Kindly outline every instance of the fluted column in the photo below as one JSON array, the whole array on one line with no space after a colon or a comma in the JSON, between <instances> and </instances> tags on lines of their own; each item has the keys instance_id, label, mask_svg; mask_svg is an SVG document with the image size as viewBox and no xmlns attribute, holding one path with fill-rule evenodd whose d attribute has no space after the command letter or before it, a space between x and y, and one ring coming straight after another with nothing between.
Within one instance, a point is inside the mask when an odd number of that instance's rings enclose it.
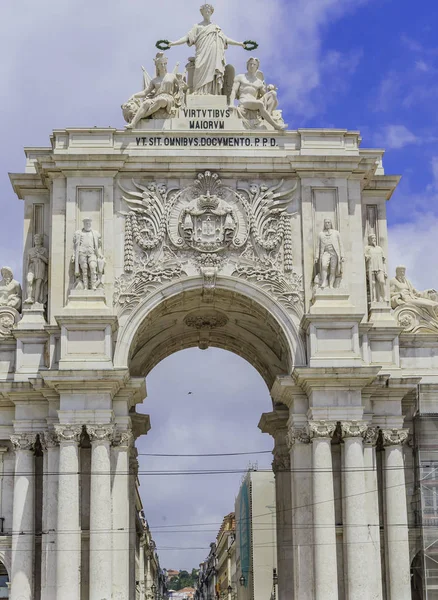
<instances>
[{"instance_id":1,"label":"fluted column","mask_svg":"<svg viewBox=\"0 0 438 600\"><path fill-rule=\"evenodd\" d=\"M377 431L377 427L368 427L367 431L364 438L364 468L366 497L366 504L369 527L369 536L368 553L369 567L373 575L369 581L369 596L370 600L382 600L383 596L382 581L381 547L380 538L380 525L379 502L376 453Z\"/></svg>"},{"instance_id":2,"label":"fluted column","mask_svg":"<svg viewBox=\"0 0 438 600\"><path fill-rule=\"evenodd\" d=\"M43 497L42 521L44 534L42 541L42 562L41 591L41 600L56 600L56 563L57 559L56 546L57 510L58 479L59 461L59 444L58 437L54 431L44 432L41 441L44 452Z\"/></svg>"},{"instance_id":3,"label":"fluted column","mask_svg":"<svg viewBox=\"0 0 438 600\"><path fill-rule=\"evenodd\" d=\"M314 576L313 563L314 559L313 532L313 501L312 478L312 448L308 431L302 428L290 428L288 435L288 444L291 451L292 487L292 517L294 562L294 586L295 598L301 600L314 600Z\"/></svg>"},{"instance_id":4,"label":"fluted column","mask_svg":"<svg viewBox=\"0 0 438 600\"><path fill-rule=\"evenodd\" d=\"M56 584L57 591L56 600L80 600L81 534L79 508L79 443L82 430L82 426L74 425L55 425L55 429L60 444L59 451L58 509L57 513Z\"/></svg>"},{"instance_id":5,"label":"fluted column","mask_svg":"<svg viewBox=\"0 0 438 600\"><path fill-rule=\"evenodd\" d=\"M369 588L370 580L374 575L370 568L368 552L369 542L368 520L366 506L363 447L363 438L367 430L367 423L352 421L343 421L341 425L341 432L344 445L344 488L343 492L345 513L343 517L344 559L347 563L347 580L346 585L347 597L356 600L369 600Z\"/></svg>"},{"instance_id":6,"label":"fluted column","mask_svg":"<svg viewBox=\"0 0 438 600\"><path fill-rule=\"evenodd\" d=\"M382 441L385 448L385 498L386 512L385 531L387 543L387 562L389 586L389 600L411 600L410 571L409 543L408 534L407 511L404 464L403 445L408 436L408 429L382 429Z\"/></svg>"},{"instance_id":7,"label":"fluted column","mask_svg":"<svg viewBox=\"0 0 438 600\"><path fill-rule=\"evenodd\" d=\"M111 505L111 471L110 448L114 433L114 424L105 424L103 425L87 425L87 431L92 445L91 458L90 509L90 600L110 599L112 595L112 561L111 557L112 543L112 517L110 509Z\"/></svg>"},{"instance_id":8,"label":"fluted column","mask_svg":"<svg viewBox=\"0 0 438 600\"><path fill-rule=\"evenodd\" d=\"M129 553L130 543L130 528L129 457L133 439L131 429L117 431L113 441L113 464L114 476L112 493L113 521L113 600L126 600L129 588L130 574Z\"/></svg>"},{"instance_id":9,"label":"fluted column","mask_svg":"<svg viewBox=\"0 0 438 600\"><path fill-rule=\"evenodd\" d=\"M11 600L33 600L34 589L34 542L35 496L34 477L35 473L34 458L35 433L23 433L10 436L15 452L15 465L12 532L12 541L11 590L10 596Z\"/></svg>"},{"instance_id":10,"label":"fluted column","mask_svg":"<svg viewBox=\"0 0 438 600\"><path fill-rule=\"evenodd\" d=\"M338 600L338 581L337 574L336 541L333 476L332 465L331 441L336 427L336 423L327 421L309 421L309 432L312 442L312 460L314 532L314 562L315 584L315 600Z\"/></svg>"}]
</instances>

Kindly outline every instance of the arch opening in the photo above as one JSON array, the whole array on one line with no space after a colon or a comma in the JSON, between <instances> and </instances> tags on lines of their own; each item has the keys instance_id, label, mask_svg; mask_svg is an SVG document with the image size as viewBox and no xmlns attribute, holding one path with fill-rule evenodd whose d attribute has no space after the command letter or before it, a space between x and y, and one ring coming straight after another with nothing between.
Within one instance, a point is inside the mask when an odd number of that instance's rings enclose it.
<instances>
[{"instance_id":1,"label":"arch opening","mask_svg":"<svg viewBox=\"0 0 438 600\"><path fill-rule=\"evenodd\" d=\"M267 295L257 290L259 296L255 298L254 289L241 285L238 292L234 286L218 285L213 294L205 296L201 281L192 282L185 285L171 286L140 306L126 322L117 345L115 360L117 366L128 367L133 377L145 377L163 359L180 350L196 347L203 349L214 347L233 352L248 361L261 375L270 390L277 375L289 374L293 366L305 364L304 344L298 332L298 325L294 317L281 308Z\"/></svg>"}]
</instances>

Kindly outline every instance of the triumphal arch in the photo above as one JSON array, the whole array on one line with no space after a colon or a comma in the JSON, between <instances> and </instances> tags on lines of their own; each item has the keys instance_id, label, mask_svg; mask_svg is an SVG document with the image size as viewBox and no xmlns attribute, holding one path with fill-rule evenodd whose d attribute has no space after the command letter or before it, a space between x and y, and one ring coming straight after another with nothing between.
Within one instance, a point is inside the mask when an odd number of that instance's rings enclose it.
<instances>
[{"instance_id":1,"label":"triumphal arch","mask_svg":"<svg viewBox=\"0 0 438 600\"><path fill-rule=\"evenodd\" d=\"M272 394L272 411L261 416L260 429L273 437L277 500L279 597L283 600L407 600L413 597L436 598L426 576L434 560L435 541L425 544L422 532L425 515L419 469L421 427L414 427L418 414L438 413L438 302L434 290L416 291L401 266L394 275L387 272L388 240L386 208L400 177L384 173L381 150L362 148L358 131L289 128L284 122L275 85L255 57L234 67L225 63L225 48L232 43L254 50L255 42L233 42L212 21L212 6L202 7L203 21L177 42L159 41L152 78L144 72L144 89L131 95L121 108L126 125L118 128L68 128L53 131L48 148L26 148L25 172L10 174L13 189L24 206L23 281L18 283L9 267L3 267L0 285L1 559L9 574L12 600L132 600L137 597L135 562L136 532L136 438L149 430L149 418L135 411L146 395L145 378L158 361L183 348L217 346L243 356L260 372ZM184 43L194 47L184 73L168 68L173 46ZM434 437L425 459L434 473Z\"/></svg>"}]
</instances>

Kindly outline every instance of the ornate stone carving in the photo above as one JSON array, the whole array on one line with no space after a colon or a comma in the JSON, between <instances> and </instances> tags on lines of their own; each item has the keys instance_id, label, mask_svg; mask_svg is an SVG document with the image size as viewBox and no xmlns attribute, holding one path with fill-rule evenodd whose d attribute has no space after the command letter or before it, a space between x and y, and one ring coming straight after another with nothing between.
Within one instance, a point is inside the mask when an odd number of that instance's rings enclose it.
<instances>
[{"instance_id":1,"label":"ornate stone carving","mask_svg":"<svg viewBox=\"0 0 438 600\"><path fill-rule=\"evenodd\" d=\"M12 330L19 320L20 316L17 310L11 307L1 306L0 309L0 339L4 339L12 336Z\"/></svg>"},{"instance_id":2,"label":"ornate stone carving","mask_svg":"<svg viewBox=\"0 0 438 600\"><path fill-rule=\"evenodd\" d=\"M275 474L279 472L290 472L291 466L290 455L286 446L282 446L279 448L275 448L273 452L274 458L272 462L272 468Z\"/></svg>"},{"instance_id":3,"label":"ornate stone carving","mask_svg":"<svg viewBox=\"0 0 438 600\"><path fill-rule=\"evenodd\" d=\"M22 291L20 283L13 278L13 273L10 267L5 266L1 270L2 279L0 282L0 307L5 307L12 308L19 312L21 311L22 299Z\"/></svg>"},{"instance_id":4,"label":"ornate stone carving","mask_svg":"<svg viewBox=\"0 0 438 600\"><path fill-rule=\"evenodd\" d=\"M334 433L336 429L336 422L328 421L309 421L308 423L309 435L310 439L321 438L332 438Z\"/></svg>"},{"instance_id":5,"label":"ornate stone carving","mask_svg":"<svg viewBox=\"0 0 438 600\"><path fill-rule=\"evenodd\" d=\"M341 421L341 432L342 438L360 437L364 438L367 432L368 427L366 423L358 421Z\"/></svg>"},{"instance_id":6,"label":"ornate stone carving","mask_svg":"<svg viewBox=\"0 0 438 600\"><path fill-rule=\"evenodd\" d=\"M308 433L305 428L290 428L287 434L286 439L287 445L290 451L294 444L298 442L298 443L302 443L306 444L310 442L310 437Z\"/></svg>"},{"instance_id":7,"label":"ornate stone carving","mask_svg":"<svg viewBox=\"0 0 438 600\"><path fill-rule=\"evenodd\" d=\"M168 189L166 185L154 182L144 185L133 181L136 190L129 190L119 184L130 212L121 212L125 217L125 273L116 281L114 303L122 313L129 311L146 296L165 282L185 276L192 276L201 273L204 281L203 298L211 301L218 276L222 274L245 278L266 290L299 316L303 314L303 288L301 276L295 272L293 264L291 218L288 208L294 199L297 183L291 187L283 187L283 181L273 186L250 184L248 188L235 190L222 184L217 174L207 171L199 174L194 183L182 189Z\"/></svg>"},{"instance_id":8,"label":"ornate stone carving","mask_svg":"<svg viewBox=\"0 0 438 600\"><path fill-rule=\"evenodd\" d=\"M383 446L403 445L407 441L409 434L409 429L381 429Z\"/></svg>"},{"instance_id":9,"label":"ornate stone carving","mask_svg":"<svg viewBox=\"0 0 438 600\"><path fill-rule=\"evenodd\" d=\"M138 459L137 457L131 454L130 458L129 459L129 465L130 473L136 477L138 477L139 468L139 464Z\"/></svg>"},{"instance_id":10,"label":"ornate stone carving","mask_svg":"<svg viewBox=\"0 0 438 600\"><path fill-rule=\"evenodd\" d=\"M371 445L373 446L376 445L378 439L379 429L376 427L370 426L372 427L368 427L365 433L364 440L364 444Z\"/></svg>"},{"instance_id":11,"label":"ornate stone carving","mask_svg":"<svg viewBox=\"0 0 438 600\"><path fill-rule=\"evenodd\" d=\"M86 429L89 436L91 442L111 442L114 438L114 431L115 427L114 424L95 424L91 425L86 425Z\"/></svg>"},{"instance_id":12,"label":"ornate stone carving","mask_svg":"<svg viewBox=\"0 0 438 600\"><path fill-rule=\"evenodd\" d=\"M184 322L188 327L194 328L199 330L204 329L208 329L210 330L223 327L228 323L228 317L220 312L215 310L216 311L205 312L190 314L185 317Z\"/></svg>"},{"instance_id":13,"label":"ornate stone carving","mask_svg":"<svg viewBox=\"0 0 438 600\"><path fill-rule=\"evenodd\" d=\"M47 301L48 289L47 290L48 278L49 251L43 246L44 238L41 234L34 235L34 246L29 251L28 255L27 268L28 268L26 282L27 280L27 297L24 303L29 305L36 304L45 305Z\"/></svg>"},{"instance_id":14,"label":"ornate stone carving","mask_svg":"<svg viewBox=\"0 0 438 600\"><path fill-rule=\"evenodd\" d=\"M318 241L316 259L315 258L317 274L315 278L315 282L319 287L323 289L327 287L332 288L339 287L343 274L344 252L342 241L339 232L333 228L331 219L324 219L324 230L318 236Z\"/></svg>"},{"instance_id":15,"label":"ornate stone carving","mask_svg":"<svg viewBox=\"0 0 438 600\"><path fill-rule=\"evenodd\" d=\"M114 446L117 446L129 448L133 443L134 438L133 436L132 429L122 430L117 429L114 434L113 440L112 442Z\"/></svg>"},{"instance_id":16,"label":"ornate stone carving","mask_svg":"<svg viewBox=\"0 0 438 600\"><path fill-rule=\"evenodd\" d=\"M151 78L143 68L144 89L140 92L133 94L129 100L122 107L123 115L128 124L126 129L132 129L136 128L142 119L153 118L166 118L173 117L177 114L175 109L180 107L184 102L185 83L183 81L182 76L174 72L168 73L167 66L168 60L163 52L158 52L154 60L156 72L155 78Z\"/></svg>"},{"instance_id":17,"label":"ornate stone carving","mask_svg":"<svg viewBox=\"0 0 438 600\"><path fill-rule=\"evenodd\" d=\"M56 425L54 426L56 434L60 443L73 442L79 443L83 429L82 425L75 425L64 424L60 425Z\"/></svg>"},{"instance_id":18,"label":"ornate stone carving","mask_svg":"<svg viewBox=\"0 0 438 600\"><path fill-rule=\"evenodd\" d=\"M48 430L50 431L45 431L41 436L40 434L40 439L43 449L46 450L49 448L53 448L59 445L59 437L55 430Z\"/></svg>"},{"instance_id":19,"label":"ornate stone carving","mask_svg":"<svg viewBox=\"0 0 438 600\"><path fill-rule=\"evenodd\" d=\"M93 291L103 287L102 278L105 266L105 260L102 253L101 234L97 231L92 229L92 223L91 219L87 218L83 220L83 228L75 232L73 239L73 253L71 261L74 265L75 283L75 288L85 290L91 289Z\"/></svg>"},{"instance_id":20,"label":"ornate stone carving","mask_svg":"<svg viewBox=\"0 0 438 600\"><path fill-rule=\"evenodd\" d=\"M169 47L185 44L196 47L196 53L192 75L191 90L194 95L227 95L226 90L227 85L225 51L230 44L246 48L246 44L242 42L237 42L226 36L218 25L210 22L215 8L210 4L204 4L200 9L203 19L201 23L194 25L190 32L179 40L168 43Z\"/></svg>"},{"instance_id":21,"label":"ornate stone carving","mask_svg":"<svg viewBox=\"0 0 438 600\"><path fill-rule=\"evenodd\" d=\"M438 295L437 291L433 289L429 289L422 292L417 291L412 284L406 277L406 269L403 265L396 268L396 277L392 278L390 283L391 306L394 310L394 314L399 324L404 328L406 332L413 333L425 332L438 333Z\"/></svg>"},{"instance_id":22,"label":"ornate stone carving","mask_svg":"<svg viewBox=\"0 0 438 600\"><path fill-rule=\"evenodd\" d=\"M33 451L36 439L36 433L25 433L15 434L10 437L14 450L17 451L21 450L28 451Z\"/></svg>"},{"instance_id":23,"label":"ornate stone carving","mask_svg":"<svg viewBox=\"0 0 438 600\"><path fill-rule=\"evenodd\" d=\"M230 104L233 108L235 99L239 100L238 114L242 118L245 125L248 129L254 129L263 127L264 121L270 125L275 129L281 131L287 129L287 124L282 120L280 111L276 111L274 116L274 111L278 105L276 90L275 86L271 85L268 94L263 74L259 69L260 65L260 61L256 58L251 57L247 63L247 73L238 75L235 79L230 99Z\"/></svg>"},{"instance_id":24,"label":"ornate stone carving","mask_svg":"<svg viewBox=\"0 0 438 600\"><path fill-rule=\"evenodd\" d=\"M365 258L370 297L370 302L388 302L386 281L387 277L386 260L383 249L377 245L377 238L375 234L370 234L368 237L368 244L365 248Z\"/></svg>"}]
</instances>

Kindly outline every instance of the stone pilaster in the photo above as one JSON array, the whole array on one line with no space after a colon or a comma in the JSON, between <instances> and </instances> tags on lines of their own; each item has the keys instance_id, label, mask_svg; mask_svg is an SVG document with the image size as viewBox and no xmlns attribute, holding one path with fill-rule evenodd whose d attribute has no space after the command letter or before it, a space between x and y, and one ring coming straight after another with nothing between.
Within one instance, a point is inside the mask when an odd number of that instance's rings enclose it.
<instances>
[{"instance_id":1,"label":"stone pilaster","mask_svg":"<svg viewBox=\"0 0 438 600\"><path fill-rule=\"evenodd\" d=\"M292 468L292 516L294 559L294 598L305 600L314 600L313 545L313 515L312 466L312 449L308 431L303 428L291 427L288 432L287 441L290 452Z\"/></svg>"},{"instance_id":2,"label":"stone pilaster","mask_svg":"<svg viewBox=\"0 0 438 600\"><path fill-rule=\"evenodd\" d=\"M59 453L58 509L57 516L57 546L56 551L57 557L56 600L80 600L81 539L79 489L79 443L82 430L82 425L55 425L55 430L60 444Z\"/></svg>"},{"instance_id":3,"label":"stone pilaster","mask_svg":"<svg viewBox=\"0 0 438 600\"><path fill-rule=\"evenodd\" d=\"M126 590L129 590L130 572L128 547L130 549L130 524L129 457L134 438L130 429L116 431L113 441L112 452L112 459L114 476L112 498L112 509L113 549L113 600L126 600Z\"/></svg>"},{"instance_id":4,"label":"stone pilaster","mask_svg":"<svg viewBox=\"0 0 438 600\"><path fill-rule=\"evenodd\" d=\"M91 456L90 512L90 598L103 599L112 597L112 563L108 555L108 550L112 548L113 541L112 528L112 516L109 508L111 504L111 471L110 448L114 435L114 424L93 424L86 427L92 447Z\"/></svg>"},{"instance_id":5,"label":"stone pilaster","mask_svg":"<svg viewBox=\"0 0 438 600\"><path fill-rule=\"evenodd\" d=\"M385 448L385 463L384 467L385 483L386 523L385 521L387 561L387 567L389 575L389 600L411 600L409 544L404 464L403 445L408 439L409 431L405 429L381 429L382 441Z\"/></svg>"},{"instance_id":6,"label":"stone pilaster","mask_svg":"<svg viewBox=\"0 0 438 600\"><path fill-rule=\"evenodd\" d=\"M42 540L42 565L41 588L41 600L56 600L56 562L57 558L56 547L57 511L58 478L59 464L59 441L55 431L51 430L44 433L40 438L44 453L43 492L43 508L42 521L44 534Z\"/></svg>"},{"instance_id":7,"label":"stone pilaster","mask_svg":"<svg viewBox=\"0 0 438 600\"><path fill-rule=\"evenodd\" d=\"M314 554L315 600L338 600L338 588L334 499L331 441L336 428L336 422L326 421L309 421L309 433L312 444L312 474L313 478Z\"/></svg>"},{"instance_id":8,"label":"stone pilaster","mask_svg":"<svg viewBox=\"0 0 438 600\"><path fill-rule=\"evenodd\" d=\"M370 578L374 576L370 568L368 553L369 542L368 531L368 522L366 506L363 447L363 439L367 431L367 423L358 421L341 421L341 433L344 445L344 487L343 491L344 503L343 528L344 552L344 559L347 563L347 570L346 593L347 597L359 600L365 600L369 599L368 589Z\"/></svg>"},{"instance_id":9,"label":"stone pilaster","mask_svg":"<svg viewBox=\"0 0 438 600\"><path fill-rule=\"evenodd\" d=\"M370 600L382 600L383 596L382 579L381 547L380 538L380 519L378 487L376 445L378 437L378 428L372 426L367 428L364 438L364 470L366 498L366 507L367 511L369 535L368 554L369 568L373 574L372 578L368 581Z\"/></svg>"},{"instance_id":10,"label":"stone pilaster","mask_svg":"<svg viewBox=\"0 0 438 600\"><path fill-rule=\"evenodd\" d=\"M15 468L13 506L12 539L11 589L10 596L11 600L33 600L34 594L34 556L35 481L34 446L36 438L35 433L23 433L10 436L15 453Z\"/></svg>"}]
</instances>

